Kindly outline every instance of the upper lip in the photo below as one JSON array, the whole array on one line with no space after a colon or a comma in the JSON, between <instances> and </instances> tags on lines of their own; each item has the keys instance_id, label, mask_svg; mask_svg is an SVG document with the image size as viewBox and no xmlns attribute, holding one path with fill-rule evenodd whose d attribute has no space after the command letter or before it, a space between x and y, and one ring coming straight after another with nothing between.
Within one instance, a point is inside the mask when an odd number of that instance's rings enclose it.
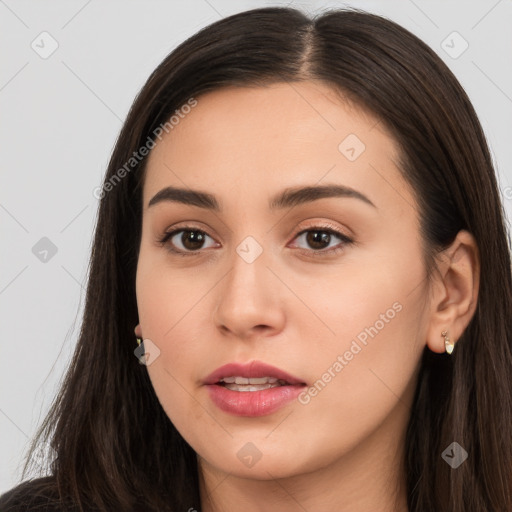
<instances>
[{"instance_id":1,"label":"upper lip","mask_svg":"<svg viewBox=\"0 0 512 512\"><path fill-rule=\"evenodd\" d=\"M249 378L268 377L273 377L285 381L289 384L293 385L302 384L306 384L301 380L278 368L259 361L253 361L245 364L237 363L230 363L222 366L214 371L203 380L205 385L217 384L222 378L237 376Z\"/></svg>"}]
</instances>

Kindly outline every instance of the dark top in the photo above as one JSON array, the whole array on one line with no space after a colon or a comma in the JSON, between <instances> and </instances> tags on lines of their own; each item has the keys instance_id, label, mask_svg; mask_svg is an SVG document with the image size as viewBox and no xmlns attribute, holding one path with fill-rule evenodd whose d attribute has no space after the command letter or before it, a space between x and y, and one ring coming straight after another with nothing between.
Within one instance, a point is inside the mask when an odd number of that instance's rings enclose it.
<instances>
[{"instance_id":1,"label":"dark top","mask_svg":"<svg viewBox=\"0 0 512 512\"><path fill-rule=\"evenodd\" d=\"M70 508L55 505L51 505L51 497L40 494L37 490L37 485L51 479L53 477L43 477L25 481L17 485L0 496L0 512L71 512Z\"/></svg>"},{"instance_id":2,"label":"dark top","mask_svg":"<svg viewBox=\"0 0 512 512\"><path fill-rule=\"evenodd\" d=\"M24 481L0 495L0 512L80 512L78 504L69 504L69 502L62 504L51 485L55 480L55 476L46 476ZM148 512L149 509L147 503L138 502L130 508L130 512ZM99 509L92 505L83 505L82 512L99 512ZM116 508L112 508L112 512L124 512ZM187 507L179 510L187 511Z\"/></svg>"}]
</instances>

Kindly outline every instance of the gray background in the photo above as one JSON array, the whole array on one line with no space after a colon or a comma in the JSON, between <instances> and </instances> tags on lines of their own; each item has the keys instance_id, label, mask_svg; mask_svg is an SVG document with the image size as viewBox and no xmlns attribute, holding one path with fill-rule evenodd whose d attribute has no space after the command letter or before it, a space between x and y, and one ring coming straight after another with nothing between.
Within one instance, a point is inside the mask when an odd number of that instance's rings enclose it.
<instances>
[{"instance_id":1,"label":"gray background","mask_svg":"<svg viewBox=\"0 0 512 512\"><path fill-rule=\"evenodd\" d=\"M438 53L458 77L473 102L485 130L494 157L508 219L512 219L512 34L512 0L440 1L276 2L201 0L182 2L160 1L28 1L0 0L0 34L1 54L0 81L2 185L0 189L1 262L0 281L1 362L0 383L0 493L13 486L20 478L21 463L27 443L50 405L77 340L83 308L85 278L98 202L92 191L100 185L114 142L134 97L150 73L175 46L207 24L239 11L262 6L288 4L315 13L324 7L350 5L386 15L415 33ZM46 236L57 252L39 253L49 241L39 241ZM51 50L52 39L59 46L51 56L40 54ZM470 46L459 56L466 40ZM451 36L455 30L463 37ZM45 30L51 36L40 36Z\"/></svg>"}]
</instances>

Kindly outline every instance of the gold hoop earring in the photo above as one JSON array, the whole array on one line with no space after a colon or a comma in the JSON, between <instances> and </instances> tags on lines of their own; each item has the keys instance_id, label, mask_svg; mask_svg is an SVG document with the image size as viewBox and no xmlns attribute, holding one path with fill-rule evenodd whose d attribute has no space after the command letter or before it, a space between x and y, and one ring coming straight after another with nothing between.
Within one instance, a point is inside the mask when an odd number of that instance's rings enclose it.
<instances>
[{"instance_id":1,"label":"gold hoop earring","mask_svg":"<svg viewBox=\"0 0 512 512\"><path fill-rule=\"evenodd\" d=\"M454 343L449 339L447 331L443 331L441 334L444 338L445 345L445 349L448 354L452 354L454 347Z\"/></svg>"}]
</instances>

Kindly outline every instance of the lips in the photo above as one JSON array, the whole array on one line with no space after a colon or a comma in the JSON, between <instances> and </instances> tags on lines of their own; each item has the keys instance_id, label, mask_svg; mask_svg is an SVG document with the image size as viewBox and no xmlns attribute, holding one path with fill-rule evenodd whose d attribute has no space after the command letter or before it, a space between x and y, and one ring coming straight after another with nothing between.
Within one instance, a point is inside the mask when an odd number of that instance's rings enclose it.
<instances>
[{"instance_id":1,"label":"lips","mask_svg":"<svg viewBox=\"0 0 512 512\"><path fill-rule=\"evenodd\" d=\"M233 363L222 366L209 375L203 382L213 403L222 411L237 416L255 417L272 414L296 399L306 385L302 380L280 369L258 361L253 361L247 364L241 364Z\"/></svg>"},{"instance_id":2,"label":"lips","mask_svg":"<svg viewBox=\"0 0 512 512\"><path fill-rule=\"evenodd\" d=\"M227 364L219 368L210 374L203 382L205 385L218 384L224 379L229 379L233 377L240 377L244 379L252 379L263 378L276 379L286 385L298 385L306 383L300 379L291 375L280 369L262 362L256 361L245 364L233 363ZM251 382L240 381L239 384L250 384Z\"/></svg>"}]
</instances>

